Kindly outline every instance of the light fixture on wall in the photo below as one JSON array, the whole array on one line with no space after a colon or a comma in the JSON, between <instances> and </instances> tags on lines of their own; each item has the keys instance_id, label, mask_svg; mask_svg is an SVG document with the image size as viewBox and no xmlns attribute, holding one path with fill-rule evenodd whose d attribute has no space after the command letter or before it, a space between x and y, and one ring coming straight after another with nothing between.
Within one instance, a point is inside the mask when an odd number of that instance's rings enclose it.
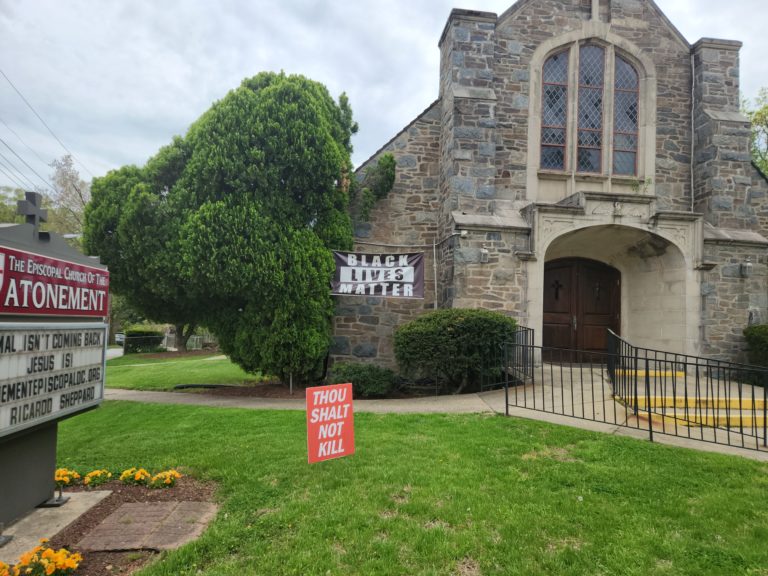
<instances>
[{"instance_id":1,"label":"light fixture on wall","mask_svg":"<svg viewBox=\"0 0 768 576\"><path fill-rule=\"evenodd\" d=\"M480 262L483 263L488 263L489 259L489 251L485 248L481 248L480 251Z\"/></svg>"},{"instance_id":2,"label":"light fixture on wall","mask_svg":"<svg viewBox=\"0 0 768 576\"><path fill-rule=\"evenodd\" d=\"M744 262L740 263L740 274L742 278L747 278L751 277L753 270L753 265L750 257L747 257Z\"/></svg>"}]
</instances>

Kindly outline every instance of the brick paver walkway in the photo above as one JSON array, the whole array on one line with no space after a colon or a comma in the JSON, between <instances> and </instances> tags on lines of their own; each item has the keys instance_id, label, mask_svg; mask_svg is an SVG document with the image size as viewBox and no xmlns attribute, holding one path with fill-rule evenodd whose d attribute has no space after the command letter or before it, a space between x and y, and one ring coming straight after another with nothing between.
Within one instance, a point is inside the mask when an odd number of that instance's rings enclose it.
<instances>
[{"instance_id":1,"label":"brick paver walkway","mask_svg":"<svg viewBox=\"0 0 768 576\"><path fill-rule=\"evenodd\" d=\"M214 517L217 511L216 505L211 503L183 501L179 502L129 503L124 504L109 516L80 541L79 547L84 550L96 551L153 550L168 550L177 548L201 535L207 525Z\"/></svg>"}]
</instances>

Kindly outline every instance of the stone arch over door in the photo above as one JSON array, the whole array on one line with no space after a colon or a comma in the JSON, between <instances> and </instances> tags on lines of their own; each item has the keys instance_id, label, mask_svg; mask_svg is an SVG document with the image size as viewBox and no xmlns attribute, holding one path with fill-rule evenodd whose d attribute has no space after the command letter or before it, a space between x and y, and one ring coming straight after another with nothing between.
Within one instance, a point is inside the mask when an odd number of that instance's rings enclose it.
<instances>
[{"instance_id":1,"label":"stone arch over door","mask_svg":"<svg viewBox=\"0 0 768 576\"><path fill-rule=\"evenodd\" d=\"M535 263L530 271L531 327L543 334L544 314L545 270L549 263L570 259L582 259L599 263L618 271L621 280L619 294L619 333L638 346L683 353L694 353L698 352L700 294L698 277L690 261L679 247L669 239L646 229L614 224L599 225L574 228L572 224L568 227L563 226L562 233L541 240L540 248L545 257Z\"/></svg>"}]
</instances>

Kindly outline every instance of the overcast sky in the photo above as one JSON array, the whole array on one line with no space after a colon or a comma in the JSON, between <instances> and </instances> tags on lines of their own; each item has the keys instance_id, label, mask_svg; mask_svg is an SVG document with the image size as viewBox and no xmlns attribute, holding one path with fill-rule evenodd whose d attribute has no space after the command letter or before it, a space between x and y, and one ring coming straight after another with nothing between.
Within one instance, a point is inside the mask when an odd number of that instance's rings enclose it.
<instances>
[{"instance_id":1,"label":"overcast sky","mask_svg":"<svg viewBox=\"0 0 768 576\"><path fill-rule=\"evenodd\" d=\"M265 70L300 73L325 84L334 96L347 92L361 130L354 140L356 165L365 160L437 97L439 56L437 42L452 7L502 13L513 0L222 0L0 0L0 68L85 168L78 166L85 180L126 164L141 165L176 134L184 134L191 123L244 78ZM744 43L741 53L742 92L753 99L761 86L768 86L768 34L766 30L767 0L656 0L658 4L691 44L702 37L737 39ZM0 168L12 161L28 181L39 186L52 170L45 164L66 153L2 75L0 80L0 138L30 165L36 175L0 141ZM0 184L14 184L0 172Z\"/></svg>"}]
</instances>

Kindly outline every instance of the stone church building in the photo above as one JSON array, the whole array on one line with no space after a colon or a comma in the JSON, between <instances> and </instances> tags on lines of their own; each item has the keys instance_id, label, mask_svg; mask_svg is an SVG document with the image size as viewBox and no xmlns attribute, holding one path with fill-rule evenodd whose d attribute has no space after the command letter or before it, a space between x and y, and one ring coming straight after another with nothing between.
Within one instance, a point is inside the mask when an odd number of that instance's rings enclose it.
<instances>
[{"instance_id":1,"label":"stone church building","mask_svg":"<svg viewBox=\"0 0 768 576\"><path fill-rule=\"evenodd\" d=\"M768 180L750 160L750 122L740 114L739 41L704 38L690 45L652 0L520 0L502 14L455 9L451 12L439 42L441 58L438 98L357 171L361 177L382 153L391 152L398 163L395 187L372 211L368 221L355 224L357 252L425 252L425 299L415 300L341 295L337 300L332 356L337 360L373 361L394 366L393 335L397 326L433 308L458 307L483 308L504 312L534 330L538 345L604 350L606 327L614 330L637 346L728 359L744 360L743 328L768 321Z\"/></svg>"}]
</instances>

